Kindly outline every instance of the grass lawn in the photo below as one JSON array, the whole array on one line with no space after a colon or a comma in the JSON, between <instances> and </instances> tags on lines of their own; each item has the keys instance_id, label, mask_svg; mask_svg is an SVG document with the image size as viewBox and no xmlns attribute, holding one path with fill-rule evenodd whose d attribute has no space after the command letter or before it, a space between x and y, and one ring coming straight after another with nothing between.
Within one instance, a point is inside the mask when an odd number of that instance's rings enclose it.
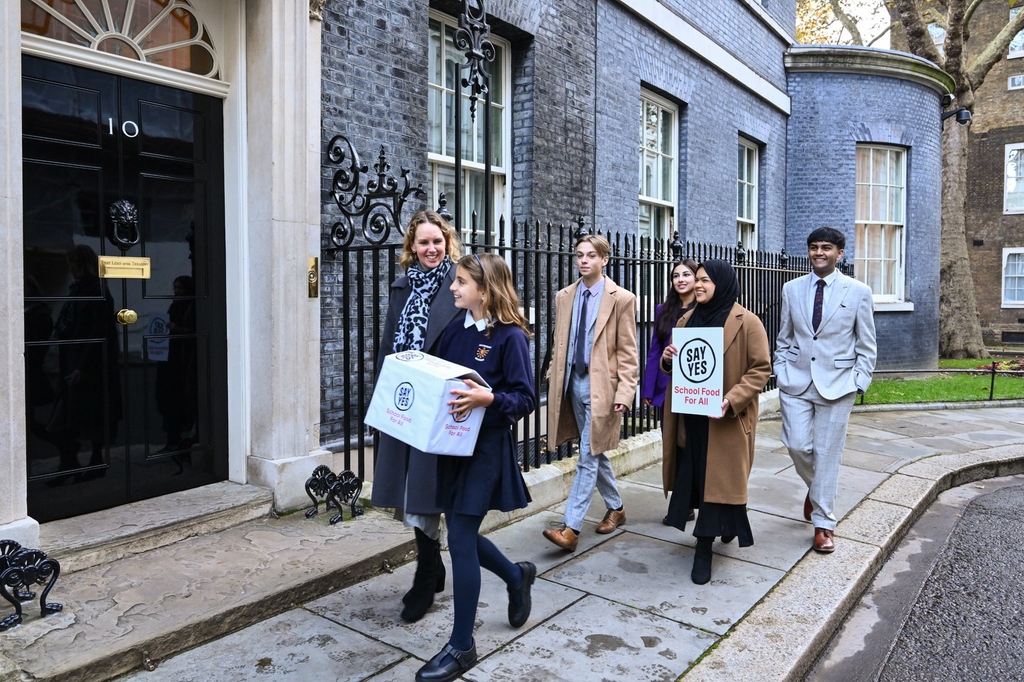
<instances>
[{"instance_id":1,"label":"grass lawn","mask_svg":"<svg viewBox=\"0 0 1024 682\"><path fill-rule=\"evenodd\" d=\"M965 373L951 373L927 376L920 378L890 379L881 374L876 376L867 393L863 397L863 404L893 404L927 402L947 402L988 400L991 383L991 375L987 373L977 375ZM1024 399L1024 375L997 373L994 392L994 399ZM973 369L990 364L991 360L966 359L962 360L940 360L939 369ZM1016 369L1007 364L1006 369Z\"/></svg>"}]
</instances>

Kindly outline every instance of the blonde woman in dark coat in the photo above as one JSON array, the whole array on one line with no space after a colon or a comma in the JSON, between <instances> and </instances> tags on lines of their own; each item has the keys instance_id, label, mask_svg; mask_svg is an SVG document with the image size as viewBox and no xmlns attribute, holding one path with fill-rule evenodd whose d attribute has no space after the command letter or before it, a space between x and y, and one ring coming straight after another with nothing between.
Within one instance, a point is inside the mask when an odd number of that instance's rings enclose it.
<instances>
[{"instance_id":1,"label":"blonde woman in dark coat","mask_svg":"<svg viewBox=\"0 0 1024 682\"><path fill-rule=\"evenodd\" d=\"M455 230L434 211L420 211L413 216L406 231L400 263L408 273L392 283L388 311L380 344L377 367L379 373L385 356L395 352L415 349L435 355L442 332L460 312L456 307L451 289L462 244ZM435 593L443 591L446 575L440 552L440 510L436 500L437 459L435 455L416 450L382 432L377 450L371 499L373 506L399 509L405 525L414 527L417 549L417 565L413 586L403 597L402 619L409 623L419 620L432 605Z\"/></svg>"},{"instance_id":2,"label":"blonde woman in dark coat","mask_svg":"<svg viewBox=\"0 0 1024 682\"><path fill-rule=\"evenodd\" d=\"M758 317L737 303L739 289L735 271L725 261L711 260L701 264L696 274L697 306L678 321L677 327L723 327L723 400L720 415L713 417L674 413L666 408L663 418L663 488L666 495L672 491L666 523L684 531L690 510L698 510L693 534L698 540L691 577L695 584L706 584L711 578L712 542L716 536L726 543L737 537L740 547L753 545L753 538L746 511L748 480L753 463L755 435L758 416L758 396L771 375L771 360L767 335ZM662 355L662 370L670 373L678 350L671 343ZM671 406L671 383L666 391L666 406Z\"/></svg>"}]
</instances>

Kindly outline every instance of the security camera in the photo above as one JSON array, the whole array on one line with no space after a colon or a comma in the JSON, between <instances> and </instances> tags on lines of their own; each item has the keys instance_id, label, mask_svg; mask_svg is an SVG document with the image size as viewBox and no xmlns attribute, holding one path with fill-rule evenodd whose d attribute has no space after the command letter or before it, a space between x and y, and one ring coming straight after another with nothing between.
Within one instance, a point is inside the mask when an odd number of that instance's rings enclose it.
<instances>
[{"instance_id":1,"label":"security camera","mask_svg":"<svg viewBox=\"0 0 1024 682\"><path fill-rule=\"evenodd\" d=\"M948 93L950 94L944 94L941 99L942 108L945 109L952 105L956 98L954 94Z\"/></svg>"},{"instance_id":2,"label":"security camera","mask_svg":"<svg viewBox=\"0 0 1024 682\"><path fill-rule=\"evenodd\" d=\"M970 111L963 107L956 108L957 109L943 113L940 117L940 121L943 122L947 119L954 116L957 123L961 125L965 125L970 123L972 119L972 115Z\"/></svg>"}]
</instances>

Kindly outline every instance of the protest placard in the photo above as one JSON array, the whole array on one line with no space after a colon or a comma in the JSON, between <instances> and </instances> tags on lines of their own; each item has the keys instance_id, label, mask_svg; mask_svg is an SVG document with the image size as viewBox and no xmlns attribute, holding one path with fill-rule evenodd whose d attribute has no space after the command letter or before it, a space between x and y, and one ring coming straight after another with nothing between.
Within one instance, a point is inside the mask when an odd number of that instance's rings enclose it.
<instances>
[{"instance_id":1,"label":"protest placard","mask_svg":"<svg viewBox=\"0 0 1024 682\"><path fill-rule=\"evenodd\" d=\"M722 363L723 329L719 327L673 329L673 344L680 351L673 364L671 412L712 416L720 416L723 397L723 382Z\"/></svg>"}]
</instances>

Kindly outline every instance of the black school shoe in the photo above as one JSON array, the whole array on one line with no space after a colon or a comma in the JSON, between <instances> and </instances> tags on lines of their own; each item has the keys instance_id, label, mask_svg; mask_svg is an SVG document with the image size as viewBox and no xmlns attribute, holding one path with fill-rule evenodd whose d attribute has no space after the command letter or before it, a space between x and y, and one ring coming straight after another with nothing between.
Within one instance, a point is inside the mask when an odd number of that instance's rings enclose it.
<instances>
[{"instance_id":1,"label":"black school shoe","mask_svg":"<svg viewBox=\"0 0 1024 682\"><path fill-rule=\"evenodd\" d=\"M476 665L478 658L474 640L469 650L465 651L458 650L448 644L425 665L417 672L415 678L416 682L452 682ZM448 659L446 664L441 663Z\"/></svg>"},{"instance_id":2,"label":"black school shoe","mask_svg":"<svg viewBox=\"0 0 1024 682\"><path fill-rule=\"evenodd\" d=\"M523 579L519 586L515 588L508 588L509 599L508 614L508 621L513 628L518 628L525 624L529 618L532 606L531 589L536 577L537 567L531 562L518 562L517 565L522 569ZM515 606L513 597L519 594L519 606Z\"/></svg>"}]
</instances>

